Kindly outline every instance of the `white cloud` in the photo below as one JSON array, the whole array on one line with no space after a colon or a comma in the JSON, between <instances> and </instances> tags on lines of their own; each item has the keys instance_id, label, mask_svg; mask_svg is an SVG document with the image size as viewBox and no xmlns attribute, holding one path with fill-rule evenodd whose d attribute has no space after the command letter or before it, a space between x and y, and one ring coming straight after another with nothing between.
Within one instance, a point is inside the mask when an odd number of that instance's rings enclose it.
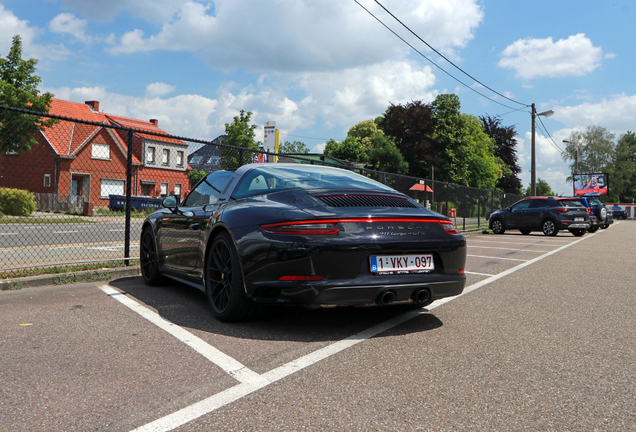
<instances>
[{"instance_id":1,"label":"white cloud","mask_svg":"<svg viewBox=\"0 0 636 432\"><path fill-rule=\"evenodd\" d=\"M131 30L122 35L118 44L110 48L111 53L122 54L155 50L189 51L205 60L211 67L228 71L240 67L253 71L279 71L283 72L340 70L402 59L408 54L408 48L354 2L343 2L339 0L281 0L274 2L227 0L218 0L211 6L188 0L180 3L180 9L171 20L165 21L158 33L147 36L142 29ZM400 17L418 34L442 51L449 52L465 46L473 37L473 31L483 18L483 12L475 0L458 0L439 2L420 0L400 1L385 1L388 9ZM422 47L422 44L398 25L371 0L363 0L363 4L384 20L392 21L392 25L408 40Z\"/></svg>"},{"instance_id":2,"label":"white cloud","mask_svg":"<svg viewBox=\"0 0 636 432\"><path fill-rule=\"evenodd\" d=\"M176 87L162 82L158 82L150 84L146 88L146 97L157 97L174 92L176 89Z\"/></svg>"},{"instance_id":3,"label":"white cloud","mask_svg":"<svg viewBox=\"0 0 636 432\"><path fill-rule=\"evenodd\" d=\"M22 41L23 59L35 58L41 61L63 59L69 55L69 51L62 45L48 45L44 46L35 44L34 40L40 32L38 28L29 25L28 21L19 19L14 15L12 11L6 9L0 3L0 56L5 57L8 53L12 45L12 40L15 35L20 35Z\"/></svg>"},{"instance_id":4,"label":"white cloud","mask_svg":"<svg viewBox=\"0 0 636 432\"><path fill-rule=\"evenodd\" d=\"M627 95L624 93L615 95L608 98L604 98L599 102L588 102L574 106L555 107L555 119L569 126L570 128L582 131L586 130L588 126L596 125L604 127L616 134L620 134L625 133L629 130L636 130L634 126L636 123L636 95Z\"/></svg>"},{"instance_id":5,"label":"white cloud","mask_svg":"<svg viewBox=\"0 0 636 432\"><path fill-rule=\"evenodd\" d=\"M52 20L49 25L50 30L55 33L66 34L70 34L76 39L82 42L88 43L92 41L92 38L85 33L85 29L88 22L87 20L76 18L73 14L67 13L61 13Z\"/></svg>"},{"instance_id":6,"label":"white cloud","mask_svg":"<svg viewBox=\"0 0 636 432\"><path fill-rule=\"evenodd\" d=\"M544 39L534 39L530 38L518 40L506 48L502 53L502 59L498 62L499 66L515 70L518 78L528 79L539 77L548 77L552 78L572 76L581 76L591 73L598 67L603 56L602 48L593 46L592 41L583 34L578 34L554 42L551 37Z\"/></svg>"}]
</instances>

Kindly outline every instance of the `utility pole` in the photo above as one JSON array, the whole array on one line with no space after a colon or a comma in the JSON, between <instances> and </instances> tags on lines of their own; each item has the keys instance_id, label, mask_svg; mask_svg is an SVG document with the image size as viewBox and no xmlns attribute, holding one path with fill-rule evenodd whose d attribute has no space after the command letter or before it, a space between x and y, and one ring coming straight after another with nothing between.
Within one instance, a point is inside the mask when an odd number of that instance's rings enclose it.
<instances>
[{"instance_id":1,"label":"utility pole","mask_svg":"<svg viewBox=\"0 0 636 432\"><path fill-rule=\"evenodd\" d=\"M535 118L538 116L543 116L548 117L553 115L555 111L551 110L545 111L540 113L536 113L536 108L534 102L531 106L532 111L531 114L532 119L531 124L531 195L536 197L536 162L535 139Z\"/></svg>"}]
</instances>

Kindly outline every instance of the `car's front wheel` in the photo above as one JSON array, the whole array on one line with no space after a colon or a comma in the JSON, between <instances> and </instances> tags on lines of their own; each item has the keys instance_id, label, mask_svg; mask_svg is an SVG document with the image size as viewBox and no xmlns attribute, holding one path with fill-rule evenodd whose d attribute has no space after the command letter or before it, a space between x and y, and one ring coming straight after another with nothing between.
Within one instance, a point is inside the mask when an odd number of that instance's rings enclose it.
<instances>
[{"instance_id":1,"label":"car's front wheel","mask_svg":"<svg viewBox=\"0 0 636 432\"><path fill-rule=\"evenodd\" d=\"M500 219L496 219L492 221L491 228L494 234L502 234L506 231L501 220Z\"/></svg>"},{"instance_id":2,"label":"car's front wheel","mask_svg":"<svg viewBox=\"0 0 636 432\"><path fill-rule=\"evenodd\" d=\"M542 226L542 230L545 236L556 236L559 230L558 229L555 224L553 220L549 219L548 219L543 222Z\"/></svg>"},{"instance_id":3,"label":"car's front wheel","mask_svg":"<svg viewBox=\"0 0 636 432\"><path fill-rule=\"evenodd\" d=\"M155 239L153 231L150 227L146 227L143 231L140 243L140 264L142 276L146 284L153 286L159 285L162 281L163 277L159 271L159 267L158 258L155 245Z\"/></svg>"},{"instance_id":4,"label":"car's front wheel","mask_svg":"<svg viewBox=\"0 0 636 432\"><path fill-rule=\"evenodd\" d=\"M205 292L214 316L221 321L228 322L235 322L249 319L253 315L254 307L252 300L248 298L243 286L243 279L235 246L229 234L224 232L218 235L213 241L206 259L205 276Z\"/></svg>"},{"instance_id":5,"label":"car's front wheel","mask_svg":"<svg viewBox=\"0 0 636 432\"><path fill-rule=\"evenodd\" d=\"M581 228L577 229L573 229L569 231L575 236L582 236L585 234L586 230L585 228Z\"/></svg>"}]
</instances>

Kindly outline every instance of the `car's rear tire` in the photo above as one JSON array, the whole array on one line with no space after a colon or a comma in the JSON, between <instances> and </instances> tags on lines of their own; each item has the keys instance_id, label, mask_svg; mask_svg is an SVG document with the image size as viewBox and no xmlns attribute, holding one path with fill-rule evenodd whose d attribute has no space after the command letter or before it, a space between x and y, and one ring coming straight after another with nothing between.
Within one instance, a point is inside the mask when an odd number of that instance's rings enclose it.
<instances>
[{"instance_id":1,"label":"car's rear tire","mask_svg":"<svg viewBox=\"0 0 636 432\"><path fill-rule=\"evenodd\" d=\"M601 229L606 229L611 225L607 224L605 224L601 226Z\"/></svg>"},{"instance_id":2,"label":"car's rear tire","mask_svg":"<svg viewBox=\"0 0 636 432\"><path fill-rule=\"evenodd\" d=\"M503 234L505 231L505 227L504 229L503 222L499 219L494 219L491 224L491 228L494 234Z\"/></svg>"},{"instance_id":3,"label":"car's rear tire","mask_svg":"<svg viewBox=\"0 0 636 432\"><path fill-rule=\"evenodd\" d=\"M156 250L154 234L152 228L146 227L142 233L140 244L140 265L142 276L146 284L153 286L160 285L164 278L163 277L159 270L158 256Z\"/></svg>"},{"instance_id":4,"label":"car's rear tire","mask_svg":"<svg viewBox=\"0 0 636 432\"><path fill-rule=\"evenodd\" d=\"M205 293L213 314L218 320L226 322L234 322L248 320L254 316L255 308L254 302L248 298L243 285L243 279L235 246L229 234L223 231L213 241L206 259L205 272Z\"/></svg>"},{"instance_id":5,"label":"car's rear tire","mask_svg":"<svg viewBox=\"0 0 636 432\"><path fill-rule=\"evenodd\" d=\"M588 228L588 232L593 233L597 231L598 231L599 227L600 226L593 226Z\"/></svg>"},{"instance_id":6,"label":"car's rear tire","mask_svg":"<svg viewBox=\"0 0 636 432\"><path fill-rule=\"evenodd\" d=\"M559 230L553 220L549 219L546 219L542 224L542 230L545 236L555 236L558 234Z\"/></svg>"},{"instance_id":7,"label":"car's rear tire","mask_svg":"<svg viewBox=\"0 0 636 432\"><path fill-rule=\"evenodd\" d=\"M527 229L520 229L520 231L523 235L527 235L530 234L531 230Z\"/></svg>"},{"instance_id":8,"label":"car's rear tire","mask_svg":"<svg viewBox=\"0 0 636 432\"><path fill-rule=\"evenodd\" d=\"M573 229L569 231L575 236L582 236L585 234L586 230L585 228L581 228L577 229Z\"/></svg>"}]
</instances>

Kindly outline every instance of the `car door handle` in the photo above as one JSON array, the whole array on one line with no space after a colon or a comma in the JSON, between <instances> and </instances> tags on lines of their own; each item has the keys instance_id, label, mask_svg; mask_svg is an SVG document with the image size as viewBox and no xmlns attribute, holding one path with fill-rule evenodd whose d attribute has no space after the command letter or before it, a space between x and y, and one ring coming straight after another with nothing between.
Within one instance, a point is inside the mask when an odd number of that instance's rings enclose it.
<instances>
[{"instance_id":1,"label":"car door handle","mask_svg":"<svg viewBox=\"0 0 636 432\"><path fill-rule=\"evenodd\" d=\"M189 229L191 230L195 230L199 229L201 225L199 224L201 223L193 223L189 225Z\"/></svg>"}]
</instances>

